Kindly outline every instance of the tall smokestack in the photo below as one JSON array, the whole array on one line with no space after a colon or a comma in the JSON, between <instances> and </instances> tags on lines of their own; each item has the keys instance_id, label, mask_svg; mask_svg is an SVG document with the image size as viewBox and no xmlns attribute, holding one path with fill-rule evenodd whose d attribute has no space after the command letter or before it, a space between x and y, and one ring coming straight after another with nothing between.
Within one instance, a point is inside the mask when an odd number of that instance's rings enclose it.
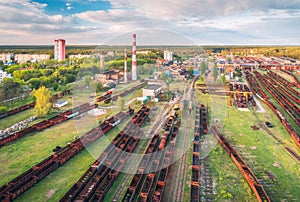
<instances>
[{"instance_id":1,"label":"tall smokestack","mask_svg":"<svg viewBox=\"0 0 300 202\"><path fill-rule=\"evenodd\" d=\"M132 80L137 80L137 68L136 64L137 66L136 57L136 34L133 34L133 42L132 47L133 45L132 58Z\"/></svg>"},{"instance_id":2,"label":"tall smokestack","mask_svg":"<svg viewBox=\"0 0 300 202\"><path fill-rule=\"evenodd\" d=\"M100 70L104 70L105 62L105 57L104 52L100 52Z\"/></svg>"},{"instance_id":3,"label":"tall smokestack","mask_svg":"<svg viewBox=\"0 0 300 202\"><path fill-rule=\"evenodd\" d=\"M125 53L124 58L124 83L127 83L128 82L127 71L127 51L125 47L125 51L124 49Z\"/></svg>"}]
</instances>

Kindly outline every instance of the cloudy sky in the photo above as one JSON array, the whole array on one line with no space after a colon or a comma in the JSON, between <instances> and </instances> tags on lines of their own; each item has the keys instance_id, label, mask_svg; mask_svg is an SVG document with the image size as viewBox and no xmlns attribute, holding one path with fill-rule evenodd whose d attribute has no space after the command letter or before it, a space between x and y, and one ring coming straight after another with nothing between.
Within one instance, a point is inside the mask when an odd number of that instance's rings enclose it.
<instances>
[{"instance_id":1,"label":"cloudy sky","mask_svg":"<svg viewBox=\"0 0 300 202\"><path fill-rule=\"evenodd\" d=\"M300 0L191 0L90 0L0 0L0 45L37 44L53 44L53 40L57 38L63 38L67 40L67 44L95 44L124 43L123 39L137 31L139 44L177 43L189 43L185 41L201 45L249 44L262 45L266 44L295 45L300 45ZM167 42L165 39L172 39Z\"/></svg>"}]
</instances>

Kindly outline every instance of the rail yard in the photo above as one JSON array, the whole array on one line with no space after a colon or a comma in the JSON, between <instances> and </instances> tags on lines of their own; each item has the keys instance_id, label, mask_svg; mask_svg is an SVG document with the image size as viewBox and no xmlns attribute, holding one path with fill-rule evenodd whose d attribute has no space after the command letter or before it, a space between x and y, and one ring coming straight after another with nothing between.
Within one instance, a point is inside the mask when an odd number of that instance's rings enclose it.
<instances>
[{"instance_id":1,"label":"rail yard","mask_svg":"<svg viewBox=\"0 0 300 202\"><path fill-rule=\"evenodd\" d=\"M7 131L0 136L0 159L7 164L0 166L7 178L0 181L0 201L126 201L221 201L225 200L236 201L296 201L300 198L299 189L300 167L300 138L299 81L292 71L280 70L242 69L243 80L230 82L223 85L221 89L219 84L197 84L198 75L192 79L178 82L172 86L164 87L161 93L171 88L172 92L169 101L157 102L136 98L152 84L150 80L142 80L129 87L122 83L124 90L108 90L91 98L91 102L82 103L67 110L61 110L56 115L15 131ZM88 117L92 110L107 109L111 110L94 125L84 126L83 135L75 136L76 129L69 126ZM60 131L63 136L61 128L70 129L70 135L63 138L49 139L44 144L52 144L48 148L38 143L38 137L54 136ZM27 109L34 107L34 102L4 113L0 121L4 121L10 116L25 113ZM64 96L73 96L71 91L64 91L54 95L52 99L58 99ZM119 99L124 99L127 105L121 109L116 106ZM213 71L207 71L205 80L208 81ZM97 149L97 155L88 154ZM31 148L36 144L36 148L32 153ZM42 155L35 156L39 149ZM11 159L4 157L10 155ZM25 143L31 146L26 147Z\"/></svg>"}]
</instances>

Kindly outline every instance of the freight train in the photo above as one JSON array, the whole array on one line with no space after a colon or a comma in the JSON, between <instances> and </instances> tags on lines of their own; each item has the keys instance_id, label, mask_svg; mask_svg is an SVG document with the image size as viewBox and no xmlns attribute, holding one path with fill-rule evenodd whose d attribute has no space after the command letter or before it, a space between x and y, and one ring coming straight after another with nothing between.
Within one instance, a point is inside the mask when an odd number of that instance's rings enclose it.
<instances>
[{"instance_id":1,"label":"freight train","mask_svg":"<svg viewBox=\"0 0 300 202\"><path fill-rule=\"evenodd\" d=\"M41 162L34 166L5 185L0 188L0 201L11 201L15 199L20 195L40 181L48 175L84 149L86 147L99 138L108 132L126 118L126 113L121 112L103 122L102 124L88 132L79 139L76 140L62 148Z\"/></svg>"},{"instance_id":2,"label":"freight train","mask_svg":"<svg viewBox=\"0 0 300 202\"><path fill-rule=\"evenodd\" d=\"M152 139L138 167L137 174L135 174L129 186L123 199L124 202L133 201L162 201L162 197L164 189L168 175L169 164L171 159L171 154L173 153L176 142L177 136L179 132L179 128L181 123L179 119L175 125L174 123L177 116L176 113L170 116L166 121L164 125L164 133L160 139L159 134L155 134ZM151 154L154 153L152 158Z\"/></svg>"},{"instance_id":3,"label":"freight train","mask_svg":"<svg viewBox=\"0 0 300 202\"><path fill-rule=\"evenodd\" d=\"M100 156L89 168L83 175L71 188L63 197L60 201L102 201L108 191L118 176L121 170L124 166L129 157L130 153L132 153L136 147L139 141L142 136L143 132L137 125L145 121L149 114L149 108L143 106L137 114L139 114L138 118L134 120L132 119L118 135L113 139L111 143L104 151Z\"/></svg>"},{"instance_id":4,"label":"freight train","mask_svg":"<svg viewBox=\"0 0 300 202\"><path fill-rule=\"evenodd\" d=\"M81 105L70 110L68 110L60 114L46 120L42 121L24 129L13 134L10 134L6 136L2 136L0 139L0 147L6 144L23 137L31 132L38 131L45 129L58 124L62 122L66 121L78 115L86 112L90 110L98 107L98 105L96 104L90 105L89 103L85 103Z\"/></svg>"},{"instance_id":5,"label":"freight train","mask_svg":"<svg viewBox=\"0 0 300 202\"><path fill-rule=\"evenodd\" d=\"M273 103L268 100L268 98L260 86L257 82L253 75L248 72L246 72L246 77L249 83L251 89L276 115L289 133L294 141L300 149L300 136L298 133L290 123L285 118L280 111ZM263 79L262 75L257 72L254 72L259 80L262 81L260 82L265 81L264 84L265 84L267 89L274 97L285 110L289 111L292 109L288 109L288 105L282 101L281 97L277 95L278 91L274 88L274 86L268 84L268 81L265 79ZM288 112L292 117L294 113L298 112L294 112L290 111L292 112ZM255 88L259 89L260 94L259 95ZM294 119L296 123L297 125L297 119ZM299 124L299 119L298 122Z\"/></svg>"},{"instance_id":6,"label":"freight train","mask_svg":"<svg viewBox=\"0 0 300 202\"><path fill-rule=\"evenodd\" d=\"M271 71L272 72L268 72L268 75L271 79L272 77L273 82L277 82L283 86L285 88L282 88L279 84L280 89L284 92L294 101L299 104L300 104L300 98L299 100L300 94L300 93L295 90L292 88L293 84L293 83L290 82L281 77L277 74Z\"/></svg>"},{"instance_id":7,"label":"freight train","mask_svg":"<svg viewBox=\"0 0 300 202\"><path fill-rule=\"evenodd\" d=\"M106 92L101 96L100 97L96 97L96 102L100 102L104 101L105 105L106 104L110 103L111 99L112 101L116 101L120 95L120 97L123 97L129 94L130 93L134 92L135 90L139 89L147 84L145 83L147 82L142 82L142 83L136 86L124 91L121 93L117 95L112 96L113 91L110 90Z\"/></svg>"},{"instance_id":8,"label":"freight train","mask_svg":"<svg viewBox=\"0 0 300 202\"><path fill-rule=\"evenodd\" d=\"M265 191L263 187L258 180L250 168L249 168L241 157L231 145L223 135L221 135L220 131L214 126L210 127L217 138L219 142L230 156L232 160L236 165L238 168L242 173L253 191L258 201L263 202L269 202L271 201L268 195Z\"/></svg>"},{"instance_id":9,"label":"freight train","mask_svg":"<svg viewBox=\"0 0 300 202\"><path fill-rule=\"evenodd\" d=\"M202 130L200 118L201 111L200 106L196 106L195 126L194 131L193 151L192 162L192 171L191 184L190 201L193 202L199 202L200 200L200 133L203 133Z\"/></svg>"},{"instance_id":10,"label":"freight train","mask_svg":"<svg viewBox=\"0 0 300 202\"><path fill-rule=\"evenodd\" d=\"M298 78L291 72L287 70L280 70L283 72L287 74L292 77L292 78L296 81L292 83L295 87L300 88L300 82Z\"/></svg>"},{"instance_id":11,"label":"freight train","mask_svg":"<svg viewBox=\"0 0 300 202\"><path fill-rule=\"evenodd\" d=\"M28 104L27 104L17 108L11 110L5 113L1 114L0 115L0 119L2 119L2 118L10 116L20 112L34 107L35 106L35 102L33 102ZM52 96L52 99L57 99L61 98L61 97L69 94L70 92L70 90L67 90L56 94Z\"/></svg>"}]
</instances>

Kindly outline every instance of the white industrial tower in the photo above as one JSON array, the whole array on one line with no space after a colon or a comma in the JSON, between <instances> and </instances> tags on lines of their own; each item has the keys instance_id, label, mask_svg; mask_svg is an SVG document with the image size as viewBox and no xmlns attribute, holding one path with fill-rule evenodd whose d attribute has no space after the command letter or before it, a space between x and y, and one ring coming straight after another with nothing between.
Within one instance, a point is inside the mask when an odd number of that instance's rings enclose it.
<instances>
[{"instance_id":1,"label":"white industrial tower","mask_svg":"<svg viewBox=\"0 0 300 202\"><path fill-rule=\"evenodd\" d=\"M133 47L132 56L132 79L133 81L137 80L137 69L136 54L136 34L133 34L133 40L132 49Z\"/></svg>"},{"instance_id":2,"label":"white industrial tower","mask_svg":"<svg viewBox=\"0 0 300 202\"><path fill-rule=\"evenodd\" d=\"M127 71L127 51L125 47L124 53L125 51L124 55L125 53L124 58L124 83L127 83L128 82Z\"/></svg>"}]
</instances>

